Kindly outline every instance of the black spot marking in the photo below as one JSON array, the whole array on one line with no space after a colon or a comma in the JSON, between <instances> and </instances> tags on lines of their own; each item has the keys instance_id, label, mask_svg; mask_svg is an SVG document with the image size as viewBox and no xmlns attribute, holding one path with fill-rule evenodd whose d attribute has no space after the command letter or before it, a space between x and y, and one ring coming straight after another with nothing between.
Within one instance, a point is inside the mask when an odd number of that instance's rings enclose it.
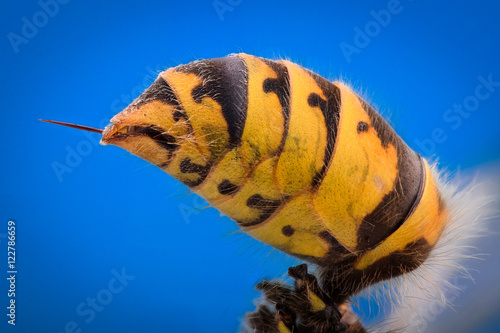
<instances>
[{"instance_id":1,"label":"black spot marking","mask_svg":"<svg viewBox=\"0 0 500 333\"><path fill-rule=\"evenodd\" d=\"M248 198L247 202L247 206L251 208L264 209L266 209L270 207L275 206L274 203L278 201L271 199L265 199L259 194L255 194Z\"/></svg>"},{"instance_id":2,"label":"black spot marking","mask_svg":"<svg viewBox=\"0 0 500 333\"><path fill-rule=\"evenodd\" d=\"M180 168L181 172L184 173L199 173L205 170L206 166L204 166L194 163L191 162L191 159L187 158L185 158L181 161Z\"/></svg>"},{"instance_id":3,"label":"black spot marking","mask_svg":"<svg viewBox=\"0 0 500 333\"><path fill-rule=\"evenodd\" d=\"M319 96L319 95L315 93L311 93L308 97L308 104L312 107L320 107L320 104L324 109L326 106L326 101Z\"/></svg>"},{"instance_id":4,"label":"black spot marking","mask_svg":"<svg viewBox=\"0 0 500 333\"><path fill-rule=\"evenodd\" d=\"M277 78L268 78L263 81L263 91L266 93L275 93L279 99L284 120L284 130L280 144L275 154L280 155L284 147L288 133L289 128L290 112L289 104L290 100L290 92L289 75L287 67L277 62L266 59L259 58L264 62L277 74Z\"/></svg>"},{"instance_id":5,"label":"black spot marking","mask_svg":"<svg viewBox=\"0 0 500 333\"><path fill-rule=\"evenodd\" d=\"M218 190L220 194L224 195L228 195L233 194L239 190L239 186L236 185L232 183L227 179L224 179L218 186Z\"/></svg>"},{"instance_id":6,"label":"black spot marking","mask_svg":"<svg viewBox=\"0 0 500 333\"><path fill-rule=\"evenodd\" d=\"M340 114L341 100L341 95L340 90L336 85L322 77L310 71L307 71L315 81L321 89L326 99L325 100L315 93L311 93L308 97L308 102L311 107L319 107L322 112L325 122L325 127L327 131L327 144L325 149L323 167L314 177L312 185L317 188L321 183L329 167L334 151Z\"/></svg>"},{"instance_id":7,"label":"black spot marking","mask_svg":"<svg viewBox=\"0 0 500 333\"><path fill-rule=\"evenodd\" d=\"M360 121L357 126L357 133L365 132L368 131L369 127L369 124L363 121Z\"/></svg>"},{"instance_id":8,"label":"black spot marking","mask_svg":"<svg viewBox=\"0 0 500 333\"><path fill-rule=\"evenodd\" d=\"M248 72L245 62L241 59L235 56L211 59L194 62L186 65L177 67L175 70L179 72L196 74L203 82L192 90L191 94L193 98L197 103L201 103L204 97L209 97L215 100L222 107L222 114L226 121L228 127L229 139L229 148L233 148L239 145L245 124L247 112L248 100L248 89L247 85L248 79Z\"/></svg>"},{"instance_id":9,"label":"black spot marking","mask_svg":"<svg viewBox=\"0 0 500 333\"><path fill-rule=\"evenodd\" d=\"M190 187L193 187L198 185L202 183L208 174L211 167L210 163L205 166L200 165L195 163L192 163L190 158L185 158L181 161L180 166L180 171L183 173L195 173L199 175L200 176L198 180L195 181L191 181L183 182Z\"/></svg>"},{"instance_id":10,"label":"black spot marking","mask_svg":"<svg viewBox=\"0 0 500 333\"><path fill-rule=\"evenodd\" d=\"M384 148L387 148L389 143L391 143L396 146L397 142L402 140L384 118L371 107L368 103L358 96L358 98L363 108L369 117L371 122L372 127L374 128Z\"/></svg>"},{"instance_id":11,"label":"black spot marking","mask_svg":"<svg viewBox=\"0 0 500 333\"><path fill-rule=\"evenodd\" d=\"M398 159L397 164L398 173L393 184L392 189L382 200L378 206L370 213L365 216L358 230L357 240L358 242L357 250L364 250L374 246L382 241L398 229L404 222L414 207L419 202L422 190L425 183L425 170L423 166L423 162L418 154L411 150L386 121L369 105L359 97L362 106L370 119L371 125L375 130L384 148L388 148L389 144L393 145L396 150Z\"/></svg>"},{"instance_id":12,"label":"black spot marking","mask_svg":"<svg viewBox=\"0 0 500 333\"><path fill-rule=\"evenodd\" d=\"M257 209L261 211L259 218L254 221L248 222L237 222L242 226L246 227L247 226L252 226L260 223L264 221L282 204L282 200L267 199L263 198L260 194L255 194L247 199L246 205L250 208Z\"/></svg>"},{"instance_id":13,"label":"black spot marking","mask_svg":"<svg viewBox=\"0 0 500 333\"><path fill-rule=\"evenodd\" d=\"M287 237L289 237L293 235L295 231L295 230L292 226L288 225L287 225L282 228L282 234Z\"/></svg>"}]
</instances>

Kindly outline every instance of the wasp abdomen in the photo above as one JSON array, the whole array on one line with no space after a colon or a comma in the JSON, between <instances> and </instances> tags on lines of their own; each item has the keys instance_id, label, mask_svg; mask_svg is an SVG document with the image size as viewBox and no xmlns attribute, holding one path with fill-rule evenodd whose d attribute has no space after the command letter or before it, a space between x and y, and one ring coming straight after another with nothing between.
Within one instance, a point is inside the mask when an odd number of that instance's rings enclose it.
<instances>
[{"instance_id":1,"label":"wasp abdomen","mask_svg":"<svg viewBox=\"0 0 500 333\"><path fill-rule=\"evenodd\" d=\"M386 291L394 296L394 290L402 291L400 299L409 300L411 312L423 291L426 297L443 293L440 287L449 283L444 280L451 270L464 269L456 260L467 256L463 241L480 235L481 215L467 210L469 206L483 207L487 201L479 191L467 188L462 192L445 185L425 160L412 150L370 105L343 83L330 81L289 61L274 61L239 53L228 57L197 61L163 71L154 83L128 107L113 118L106 130L55 121L49 122L103 134L101 143L117 145L157 166L186 185L232 219L251 236L278 249L314 264L318 279L309 273L305 264L290 268L289 275L295 280L293 288L277 281L264 281L257 286L264 292L264 300L255 313L247 315L249 332L321 332L366 332L349 307L348 299L366 287L383 280L395 278ZM440 260L448 270L429 265Z\"/></svg>"},{"instance_id":2,"label":"wasp abdomen","mask_svg":"<svg viewBox=\"0 0 500 333\"><path fill-rule=\"evenodd\" d=\"M167 70L130 106L112 119L113 126L108 129L102 141L118 145L157 165L184 183L222 212L233 219L252 236L286 252L326 267L341 265L354 275L357 270L365 280L361 285L403 273L418 266L425 258L416 254L429 253L446 222L444 208L433 203L439 196L426 162L406 145L383 118L368 104L344 84L327 80L289 61L274 61L243 54L199 61ZM150 127L149 132L134 133L133 126ZM388 274L380 274L379 269L383 264L387 269Z\"/></svg>"}]
</instances>

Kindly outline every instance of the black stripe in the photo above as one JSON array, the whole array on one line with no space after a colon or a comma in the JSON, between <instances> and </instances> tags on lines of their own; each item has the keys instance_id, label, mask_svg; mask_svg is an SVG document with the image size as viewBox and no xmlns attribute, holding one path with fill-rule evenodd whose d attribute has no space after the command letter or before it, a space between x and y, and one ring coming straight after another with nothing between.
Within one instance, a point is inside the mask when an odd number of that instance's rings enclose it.
<instances>
[{"instance_id":1,"label":"black stripe","mask_svg":"<svg viewBox=\"0 0 500 333\"><path fill-rule=\"evenodd\" d=\"M210 59L195 62L177 67L175 70L179 72L196 74L203 82L192 90L192 97L197 103L201 103L203 97L210 97L220 104L223 116L227 122L229 137L229 149L233 148L239 145L242 137L246 119L248 102L247 98L248 94L248 72L245 62L241 59L235 56Z\"/></svg>"},{"instance_id":2,"label":"black stripe","mask_svg":"<svg viewBox=\"0 0 500 333\"><path fill-rule=\"evenodd\" d=\"M150 127L142 127L136 126L131 129L131 135L139 134L141 135L145 135L149 137L153 140L159 145L169 151L169 159L174 150L178 149L179 145L174 137L170 135L165 133L161 128L157 128L152 126Z\"/></svg>"},{"instance_id":3,"label":"black stripe","mask_svg":"<svg viewBox=\"0 0 500 333\"><path fill-rule=\"evenodd\" d=\"M145 90L134 102L132 102L131 106L136 108L147 103L157 100L162 102L166 104L172 105L176 108L173 114L173 120L178 121L182 118L188 121L187 116L185 112L180 105L178 101L177 97L174 92L170 85L160 76L159 76L152 85ZM192 131L190 123L188 125Z\"/></svg>"},{"instance_id":4,"label":"black stripe","mask_svg":"<svg viewBox=\"0 0 500 333\"><path fill-rule=\"evenodd\" d=\"M345 255L346 254L350 254L350 251L346 249L343 245L339 243L337 239L333 237L331 233L325 230L326 231L322 231L317 235L322 238L330 244L330 248L328 253L334 256L339 256L339 254Z\"/></svg>"},{"instance_id":5,"label":"black stripe","mask_svg":"<svg viewBox=\"0 0 500 333\"><path fill-rule=\"evenodd\" d=\"M416 241L407 245L404 249L395 251L383 257L372 263L366 268L362 270L352 269L358 257L349 257L341 263L337 262L322 262L318 263L324 268L321 270L323 282L321 286L326 293L337 303L342 303L345 299L370 285L408 273L418 268L428 257L433 247L423 237ZM334 258L342 257L337 255Z\"/></svg>"},{"instance_id":6,"label":"black stripe","mask_svg":"<svg viewBox=\"0 0 500 333\"><path fill-rule=\"evenodd\" d=\"M407 146L405 142L401 139L387 122L368 104L359 97L360 102L370 118L371 124L376 131L383 147L387 148L389 144L393 145L397 152L398 160L397 164L398 172L391 191L385 196L377 207L372 212L365 216L358 231L358 250L363 250L373 247L382 241L398 229L405 221L418 201L423 189L425 178L425 170L420 156Z\"/></svg>"},{"instance_id":7,"label":"black stripe","mask_svg":"<svg viewBox=\"0 0 500 333\"><path fill-rule=\"evenodd\" d=\"M183 173L195 173L199 175L200 177L195 181L183 181L184 184L190 187L194 187L202 183L207 176L210 170L211 166L210 164L204 165L206 166L201 165L191 162L191 158L185 158L181 161L180 166L180 171Z\"/></svg>"},{"instance_id":8,"label":"black stripe","mask_svg":"<svg viewBox=\"0 0 500 333\"><path fill-rule=\"evenodd\" d=\"M158 100L170 105L179 106L179 103L177 98L169 84L160 76L153 82L153 84L144 91L131 105L137 107L143 104L150 102L154 100Z\"/></svg>"},{"instance_id":9,"label":"black stripe","mask_svg":"<svg viewBox=\"0 0 500 333\"><path fill-rule=\"evenodd\" d=\"M269 78L264 80L263 87L264 92L268 93L272 92L276 94L281 104L284 121L284 129L281 142L275 154L276 156L280 155L284 147L288 133L289 128L290 112L289 103L290 105L290 85L289 74L286 66L274 61L262 58L258 58L267 64L276 74L278 78Z\"/></svg>"},{"instance_id":10,"label":"black stripe","mask_svg":"<svg viewBox=\"0 0 500 333\"><path fill-rule=\"evenodd\" d=\"M228 179L224 179L218 186L218 192L223 195L228 195L236 193L239 189L239 186L238 186L234 184L230 181Z\"/></svg>"},{"instance_id":11,"label":"black stripe","mask_svg":"<svg viewBox=\"0 0 500 333\"><path fill-rule=\"evenodd\" d=\"M327 99L325 100L315 93L309 94L308 101L309 105L313 107L319 107L323 114L325 121L325 126L327 130L327 145L325 149L323 168L316 174L313 180L313 186L318 187L325 175L329 167L333 155L336 139L340 114L341 98L340 89L331 82L320 76L308 70L308 72L312 77L321 89L324 95Z\"/></svg>"},{"instance_id":12,"label":"black stripe","mask_svg":"<svg viewBox=\"0 0 500 333\"><path fill-rule=\"evenodd\" d=\"M257 209L261 211L260 217L253 221L248 222L244 222L236 221L241 226L246 227L256 225L268 219L274 212L282 203L282 200L267 199L263 198L260 194L255 194L247 199L246 205L250 208Z\"/></svg>"},{"instance_id":13,"label":"black stripe","mask_svg":"<svg viewBox=\"0 0 500 333\"><path fill-rule=\"evenodd\" d=\"M419 239L409 244L402 250L397 250L386 256L379 259L373 263L364 270L360 272L360 275L369 275L377 278L368 283L372 284L379 281L388 279L411 272L420 266L428 257L433 247L429 244L425 238L419 238Z\"/></svg>"}]
</instances>

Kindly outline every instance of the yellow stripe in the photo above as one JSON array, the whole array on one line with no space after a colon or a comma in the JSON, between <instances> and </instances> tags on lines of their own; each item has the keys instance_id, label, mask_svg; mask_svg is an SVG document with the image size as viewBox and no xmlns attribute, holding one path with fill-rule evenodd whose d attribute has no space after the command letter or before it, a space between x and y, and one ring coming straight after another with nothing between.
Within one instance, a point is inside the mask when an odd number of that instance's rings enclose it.
<instances>
[{"instance_id":1,"label":"yellow stripe","mask_svg":"<svg viewBox=\"0 0 500 333\"><path fill-rule=\"evenodd\" d=\"M397 153L395 147L390 144L387 148L383 147L379 138L357 96L345 86L337 83L341 91L342 102L340 119L334 154L331 165L314 198L314 205L317 212L333 235L341 244L353 251L357 245L357 232L363 218L375 209L382 200L384 196L390 192L397 174ZM370 125L368 131L357 133L357 127L360 120Z\"/></svg>"},{"instance_id":2,"label":"yellow stripe","mask_svg":"<svg viewBox=\"0 0 500 333\"><path fill-rule=\"evenodd\" d=\"M278 211L265 222L253 228L246 228L244 229L250 236L290 254L294 255L311 256L320 258L326 255L329 249L329 245L325 240L318 236L318 233L325 230L321 222L316 216L312 206L311 197L311 193L305 193L290 200ZM293 228L294 232L290 237L283 234L282 230L284 226L289 226Z\"/></svg>"},{"instance_id":3,"label":"yellow stripe","mask_svg":"<svg viewBox=\"0 0 500 333\"><path fill-rule=\"evenodd\" d=\"M245 127L243 133L241 146L238 150L241 159L250 166L263 157L277 150L281 142L284 130L284 119L281 105L277 95L273 92L266 93L263 88L264 81L269 78L273 79L277 78L276 73L263 61L256 57L244 54L237 55L244 60L247 66L248 72L248 106Z\"/></svg>"},{"instance_id":4,"label":"yellow stripe","mask_svg":"<svg viewBox=\"0 0 500 333\"><path fill-rule=\"evenodd\" d=\"M211 162L225 150L228 144L229 137L227 124L223 116L221 107L216 101L209 97L204 97L201 103L197 103L192 96L192 90L202 83L202 80L194 74L189 74L177 72L172 68L161 74L174 91L179 101L187 115L195 136L197 144L198 144L203 155L210 156Z\"/></svg>"},{"instance_id":5,"label":"yellow stripe","mask_svg":"<svg viewBox=\"0 0 500 333\"><path fill-rule=\"evenodd\" d=\"M317 93L321 98L326 99L321 89L314 80L304 69L297 65L286 61L280 61L286 66L288 70L290 81L290 115L288 132L284 147L276 169L276 179L283 193L288 195L296 192L305 187L310 186L315 176L322 168L327 140L327 132L325 126L324 117L319 107L311 107L308 103L308 98L311 93Z\"/></svg>"}]
</instances>

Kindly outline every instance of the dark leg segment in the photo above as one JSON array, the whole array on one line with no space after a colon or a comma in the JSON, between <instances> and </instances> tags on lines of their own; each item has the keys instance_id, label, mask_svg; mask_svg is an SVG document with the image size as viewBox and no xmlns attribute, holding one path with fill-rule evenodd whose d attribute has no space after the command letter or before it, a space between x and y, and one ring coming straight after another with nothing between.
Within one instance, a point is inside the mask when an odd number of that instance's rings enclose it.
<instances>
[{"instance_id":1,"label":"dark leg segment","mask_svg":"<svg viewBox=\"0 0 500 333\"><path fill-rule=\"evenodd\" d=\"M255 312L247 314L248 332L259 333L367 333L358 320L353 320L355 317L347 303L337 304L332 299L319 285L316 277L308 273L306 263L295 267L290 267L288 273L295 281L293 287L279 281L272 281L264 280L257 285L257 289L262 291L269 306L261 304Z\"/></svg>"}]
</instances>

